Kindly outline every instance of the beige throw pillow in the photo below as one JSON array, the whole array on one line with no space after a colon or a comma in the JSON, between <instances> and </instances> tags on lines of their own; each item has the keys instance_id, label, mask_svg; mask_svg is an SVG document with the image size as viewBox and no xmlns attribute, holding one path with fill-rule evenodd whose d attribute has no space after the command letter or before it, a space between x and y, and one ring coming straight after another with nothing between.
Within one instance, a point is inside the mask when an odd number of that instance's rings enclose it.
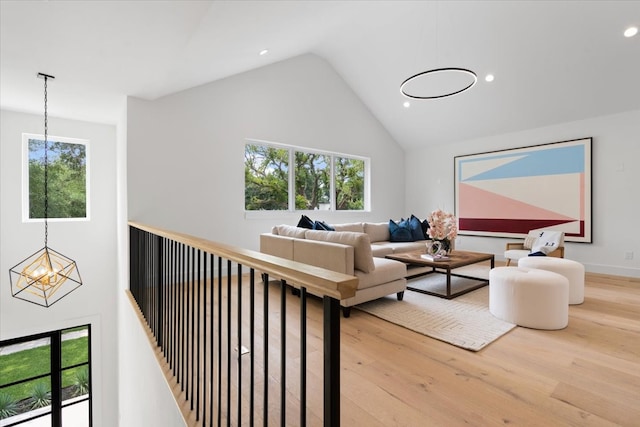
<instances>
[{"instance_id":1,"label":"beige throw pillow","mask_svg":"<svg viewBox=\"0 0 640 427\"><path fill-rule=\"evenodd\" d=\"M354 268L369 273L375 269L375 265L373 259L370 240L368 235L364 233L352 232L324 231L316 230L306 230L305 235L305 239L312 240L324 241L349 245L354 247Z\"/></svg>"},{"instance_id":2,"label":"beige throw pillow","mask_svg":"<svg viewBox=\"0 0 640 427\"><path fill-rule=\"evenodd\" d=\"M354 232L363 233L365 232L363 223L359 222L355 223L333 224L332 225L335 229L335 231L344 232Z\"/></svg>"},{"instance_id":3,"label":"beige throw pillow","mask_svg":"<svg viewBox=\"0 0 640 427\"><path fill-rule=\"evenodd\" d=\"M387 222L377 223L364 223L364 230L369 236L371 242L389 241L390 239L389 225L388 220Z\"/></svg>"}]
</instances>

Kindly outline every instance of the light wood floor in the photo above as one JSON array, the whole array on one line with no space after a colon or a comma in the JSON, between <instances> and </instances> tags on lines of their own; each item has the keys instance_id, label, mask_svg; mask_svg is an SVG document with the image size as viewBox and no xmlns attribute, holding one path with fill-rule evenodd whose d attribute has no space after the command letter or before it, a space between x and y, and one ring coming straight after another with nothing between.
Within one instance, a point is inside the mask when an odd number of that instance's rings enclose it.
<instances>
[{"instance_id":1,"label":"light wood floor","mask_svg":"<svg viewBox=\"0 0 640 427\"><path fill-rule=\"evenodd\" d=\"M569 327L558 331L544 331L517 327L479 352L471 352L421 335L354 309L349 319L342 319L341 359L341 426L483 426L506 425L529 426L640 426L640 279L591 274L587 274L584 304L569 307ZM322 351L321 302L311 298L308 309L309 329L308 358L308 425L321 425L322 403ZM299 354L295 348L287 348L287 382L293 393L287 396L287 425L298 426L297 378L299 370ZM276 414L268 425L279 425L278 370L279 352L270 349L270 405ZM297 298L287 294L287 340L295 344L299 338ZM273 346L279 346L277 318L269 323ZM278 317L278 295L270 291L273 313ZM258 340L254 352L262 352L262 344ZM190 425L200 425L190 416ZM258 400L256 412L262 411ZM257 425L262 425L258 415Z\"/></svg>"},{"instance_id":2,"label":"light wood floor","mask_svg":"<svg viewBox=\"0 0 640 427\"><path fill-rule=\"evenodd\" d=\"M476 354L423 336L355 310L350 319L342 322L342 393L342 425L373 426L448 426L472 425L583 426L640 426L640 279L634 279L588 274L585 292L585 303L569 307L569 327L559 331L543 331L518 327Z\"/></svg>"}]
</instances>

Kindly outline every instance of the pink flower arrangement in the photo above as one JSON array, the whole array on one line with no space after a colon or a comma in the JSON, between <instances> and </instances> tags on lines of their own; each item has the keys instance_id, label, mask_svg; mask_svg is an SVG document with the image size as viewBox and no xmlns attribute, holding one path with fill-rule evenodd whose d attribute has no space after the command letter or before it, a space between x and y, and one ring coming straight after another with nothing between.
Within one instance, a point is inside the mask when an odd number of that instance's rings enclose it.
<instances>
[{"instance_id":1,"label":"pink flower arrangement","mask_svg":"<svg viewBox=\"0 0 640 427\"><path fill-rule=\"evenodd\" d=\"M452 241L457 235L458 230L456 217L452 214L439 209L432 212L428 215L427 220L430 226L428 230L428 235L435 240L445 240Z\"/></svg>"}]
</instances>

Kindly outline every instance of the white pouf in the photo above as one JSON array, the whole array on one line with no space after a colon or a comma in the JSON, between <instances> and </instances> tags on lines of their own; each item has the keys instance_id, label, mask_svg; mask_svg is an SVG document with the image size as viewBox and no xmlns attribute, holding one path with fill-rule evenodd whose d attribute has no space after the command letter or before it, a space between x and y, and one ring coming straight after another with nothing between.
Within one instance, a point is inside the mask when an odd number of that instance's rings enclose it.
<instances>
[{"instance_id":1,"label":"white pouf","mask_svg":"<svg viewBox=\"0 0 640 427\"><path fill-rule=\"evenodd\" d=\"M527 257L521 258L518 262L519 267L540 269L554 272L565 276L569 282L569 304L580 304L584 303L585 269L581 263L571 260L560 258L536 256L537 257Z\"/></svg>"},{"instance_id":2,"label":"white pouf","mask_svg":"<svg viewBox=\"0 0 640 427\"><path fill-rule=\"evenodd\" d=\"M568 309L569 283L567 278L561 275L550 271L517 267L498 267L490 270L489 289L489 304L490 312L497 318L522 326L538 329L562 329L568 325Z\"/></svg>"}]
</instances>

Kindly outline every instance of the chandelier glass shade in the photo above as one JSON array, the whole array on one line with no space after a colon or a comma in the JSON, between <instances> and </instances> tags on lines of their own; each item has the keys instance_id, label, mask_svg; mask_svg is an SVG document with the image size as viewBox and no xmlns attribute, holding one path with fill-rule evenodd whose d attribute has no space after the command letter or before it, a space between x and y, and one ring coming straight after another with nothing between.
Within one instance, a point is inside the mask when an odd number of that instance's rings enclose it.
<instances>
[{"instance_id":1,"label":"chandelier glass shade","mask_svg":"<svg viewBox=\"0 0 640 427\"><path fill-rule=\"evenodd\" d=\"M44 239L44 247L11 268L9 272L12 296L42 306L49 307L82 285L80 274L75 261L48 247L48 123L47 100L47 80L55 77L38 72L38 77L44 79L44 215L45 234Z\"/></svg>"}]
</instances>

